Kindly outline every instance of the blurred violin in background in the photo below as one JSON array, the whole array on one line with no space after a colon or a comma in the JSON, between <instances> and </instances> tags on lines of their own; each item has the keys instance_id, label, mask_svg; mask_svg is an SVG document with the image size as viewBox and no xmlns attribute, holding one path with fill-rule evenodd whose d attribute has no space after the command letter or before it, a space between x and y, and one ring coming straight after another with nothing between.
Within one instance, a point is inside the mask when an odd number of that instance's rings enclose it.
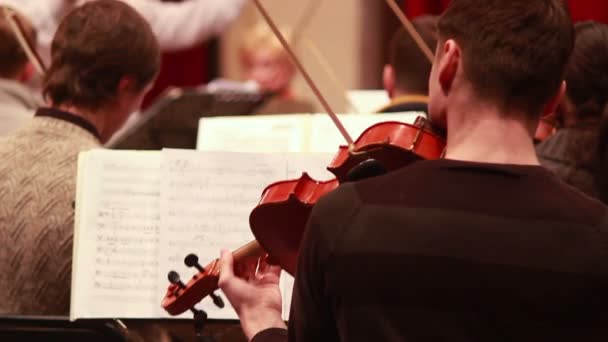
<instances>
[{"instance_id":1,"label":"blurred violin in background","mask_svg":"<svg viewBox=\"0 0 608 342\"><path fill-rule=\"evenodd\" d=\"M557 131L558 124L557 119L554 115L549 115L551 116L542 117L539 122L534 138L534 143L537 144L544 141L554 135Z\"/></svg>"}]
</instances>

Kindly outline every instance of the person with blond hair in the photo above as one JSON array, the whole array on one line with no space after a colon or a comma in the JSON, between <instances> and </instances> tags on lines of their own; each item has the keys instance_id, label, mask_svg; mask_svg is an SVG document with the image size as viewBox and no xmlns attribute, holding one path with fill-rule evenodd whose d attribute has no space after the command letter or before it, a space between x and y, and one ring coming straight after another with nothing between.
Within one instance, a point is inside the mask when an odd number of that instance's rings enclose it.
<instances>
[{"instance_id":1,"label":"person with blond hair","mask_svg":"<svg viewBox=\"0 0 608 342\"><path fill-rule=\"evenodd\" d=\"M259 23L243 37L239 51L244 78L259 92L270 97L263 106L256 111L257 114L311 113L315 110L312 104L298 95L293 88L293 81L296 75L296 69L288 54L266 23ZM290 28L282 27L281 31L288 42L297 46L297 42L294 41L294 34Z\"/></svg>"}]
</instances>

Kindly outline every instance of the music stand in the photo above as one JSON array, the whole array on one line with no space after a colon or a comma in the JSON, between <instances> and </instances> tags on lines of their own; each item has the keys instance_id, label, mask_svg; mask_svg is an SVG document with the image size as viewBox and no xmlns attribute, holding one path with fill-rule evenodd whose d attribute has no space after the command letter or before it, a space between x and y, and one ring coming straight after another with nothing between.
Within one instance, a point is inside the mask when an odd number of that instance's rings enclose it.
<instances>
[{"instance_id":1,"label":"music stand","mask_svg":"<svg viewBox=\"0 0 608 342\"><path fill-rule=\"evenodd\" d=\"M78 342L82 341L93 342L120 342L127 341L127 338L119 328L117 324L113 324L113 321L103 320L80 320L72 322L66 317L19 316L0 316L0 340L8 342L17 341Z\"/></svg>"},{"instance_id":2,"label":"music stand","mask_svg":"<svg viewBox=\"0 0 608 342\"><path fill-rule=\"evenodd\" d=\"M200 117L248 115L252 114L265 100L264 96L254 93L223 92L219 93L213 93L200 88L190 89L180 89L174 88L166 93L151 107L143 113L136 123L118 133L105 147L112 149L147 150L159 150L163 148L173 148L192 149L196 148L196 141Z\"/></svg>"}]
</instances>

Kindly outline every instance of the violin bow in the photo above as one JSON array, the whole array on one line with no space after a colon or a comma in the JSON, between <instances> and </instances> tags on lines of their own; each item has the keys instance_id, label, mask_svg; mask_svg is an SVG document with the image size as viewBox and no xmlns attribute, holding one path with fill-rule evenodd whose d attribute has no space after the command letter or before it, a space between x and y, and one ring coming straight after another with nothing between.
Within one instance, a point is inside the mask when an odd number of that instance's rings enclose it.
<instances>
[{"instance_id":1,"label":"violin bow","mask_svg":"<svg viewBox=\"0 0 608 342\"><path fill-rule=\"evenodd\" d=\"M300 37L304 36L304 33L307 29L312 19L316 14L321 4L321 0L310 0L307 6L294 27L293 34L292 44L297 47Z\"/></svg>"},{"instance_id":2,"label":"violin bow","mask_svg":"<svg viewBox=\"0 0 608 342\"><path fill-rule=\"evenodd\" d=\"M336 72L321 51L311 39L307 37L305 33L312 19L316 14L322 2L321 0L310 0L307 5L294 28L291 43L293 46L297 46L302 41L307 49L318 63L333 85L340 93L344 94L344 99L351 111L359 114L359 111L347 94L346 86L341 81Z\"/></svg>"},{"instance_id":3,"label":"violin bow","mask_svg":"<svg viewBox=\"0 0 608 342\"><path fill-rule=\"evenodd\" d=\"M279 29L262 4L260 0L253 0L258 10L290 57L292 61L296 66L311 89L346 141L350 148L353 146L354 142L352 138L343 125L336 114L332 109L325 97L321 93L309 74L304 67Z\"/></svg>"},{"instance_id":4,"label":"violin bow","mask_svg":"<svg viewBox=\"0 0 608 342\"><path fill-rule=\"evenodd\" d=\"M434 58L434 54L410 21L403 12L395 0L386 0L387 3L399 20L405 29L410 35L413 39L417 45L427 58L432 65Z\"/></svg>"},{"instance_id":5,"label":"violin bow","mask_svg":"<svg viewBox=\"0 0 608 342\"><path fill-rule=\"evenodd\" d=\"M329 79L336 89L344 95L344 99L349 107L353 111L357 114L361 114L357 108L352 101L348 96L347 90L346 86L342 82L336 72L321 51L312 40L307 37L302 37L302 41L307 49L317 61Z\"/></svg>"},{"instance_id":6,"label":"violin bow","mask_svg":"<svg viewBox=\"0 0 608 342\"><path fill-rule=\"evenodd\" d=\"M39 74L43 76L45 75L47 70L41 57L37 53L33 44L34 43L30 41L25 33L25 29L14 11L9 8L2 6L2 10L5 17L10 27L27 57L36 69Z\"/></svg>"}]
</instances>

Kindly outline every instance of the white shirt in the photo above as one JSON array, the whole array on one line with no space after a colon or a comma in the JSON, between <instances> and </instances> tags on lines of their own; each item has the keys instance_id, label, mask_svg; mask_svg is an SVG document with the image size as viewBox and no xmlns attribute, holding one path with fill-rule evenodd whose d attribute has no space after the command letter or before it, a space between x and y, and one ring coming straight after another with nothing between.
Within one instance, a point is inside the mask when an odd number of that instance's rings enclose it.
<instances>
[{"instance_id":1,"label":"white shirt","mask_svg":"<svg viewBox=\"0 0 608 342\"><path fill-rule=\"evenodd\" d=\"M161 2L157 0L122 0L137 10L149 22L159 41L161 47L164 51L177 50L190 47L200 43L219 33L238 16L246 0L188 0L181 2ZM0 5L9 6L19 11L31 21L38 31L38 38L39 52L45 60L49 61L51 43L56 30L63 17L71 9L87 1L88 0L0 0Z\"/></svg>"}]
</instances>

